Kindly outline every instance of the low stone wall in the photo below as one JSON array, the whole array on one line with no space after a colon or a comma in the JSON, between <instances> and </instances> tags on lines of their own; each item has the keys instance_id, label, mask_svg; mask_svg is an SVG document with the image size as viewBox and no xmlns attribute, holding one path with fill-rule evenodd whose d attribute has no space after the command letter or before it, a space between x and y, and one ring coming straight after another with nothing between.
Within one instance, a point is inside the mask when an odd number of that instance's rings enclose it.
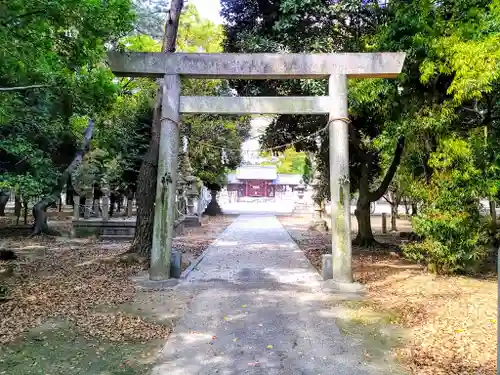
<instances>
[{"instance_id":1,"label":"low stone wall","mask_svg":"<svg viewBox=\"0 0 500 375\"><path fill-rule=\"evenodd\" d=\"M108 220L96 219L81 220L72 220L72 230L71 235L76 238L89 237L96 237L103 240L132 240L135 232L136 220L134 219L112 219ZM174 227L174 235L176 236L181 235L184 231L184 216L175 222Z\"/></svg>"}]
</instances>

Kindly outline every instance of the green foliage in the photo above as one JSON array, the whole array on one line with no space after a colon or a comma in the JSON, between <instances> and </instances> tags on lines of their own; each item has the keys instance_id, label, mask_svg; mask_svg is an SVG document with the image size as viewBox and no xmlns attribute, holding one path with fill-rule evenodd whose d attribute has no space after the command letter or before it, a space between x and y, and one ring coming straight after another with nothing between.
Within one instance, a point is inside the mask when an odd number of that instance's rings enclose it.
<instances>
[{"instance_id":1,"label":"green foliage","mask_svg":"<svg viewBox=\"0 0 500 375\"><path fill-rule=\"evenodd\" d=\"M442 273L457 272L468 272L476 270L484 259L488 242L487 234L484 223L481 219L479 208L479 201L491 187L483 177L481 171L475 167L473 152L470 146L466 141L454 138L443 140L429 162L434 171L430 184L421 187L419 193L423 203L422 212L412 221L414 232L426 239L423 243L411 244L406 246L404 252L411 259L428 263L434 271Z\"/></svg>"},{"instance_id":2,"label":"green foliage","mask_svg":"<svg viewBox=\"0 0 500 375\"><path fill-rule=\"evenodd\" d=\"M82 124L86 124L86 117L95 118L110 108L118 93L118 87L113 81L114 77L102 63L106 45L115 41L130 30L134 16L131 10L131 0L114 0L103 2L88 0L54 0L41 2L32 0L24 1L13 0L0 4L0 86L9 88L21 86L43 85L39 88L0 92L0 173L2 177L2 188L12 189L21 194L25 199L45 194L50 190L59 174L71 161L82 134Z\"/></svg>"},{"instance_id":3,"label":"green foliage","mask_svg":"<svg viewBox=\"0 0 500 375\"><path fill-rule=\"evenodd\" d=\"M308 156L306 156L304 165L303 170L302 179L305 184L309 184L311 181L313 176L312 175L313 171L312 170L312 165L311 158Z\"/></svg>"},{"instance_id":4,"label":"green foliage","mask_svg":"<svg viewBox=\"0 0 500 375\"><path fill-rule=\"evenodd\" d=\"M239 127L248 120L245 118L213 116L205 115L203 116L184 116L183 123L189 131L189 140L191 145L189 152L192 167L195 171L195 175L203 181L207 186L211 186L217 189L226 184L226 175L229 170L234 170L241 162L241 154L240 150L242 139L239 133Z\"/></svg>"},{"instance_id":5,"label":"green foliage","mask_svg":"<svg viewBox=\"0 0 500 375\"><path fill-rule=\"evenodd\" d=\"M260 165L276 165L278 173L283 174L299 174L303 175L305 171L306 159L306 154L303 152L298 152L293 148L287 148L284 152L274 157L269 152L265 152L261 153L261 156L268 159Z\"/></svg>"},{"instance_id":6,"label":"green foliage","mask_svg":"<svg viewBox=\"0 0 500 375\"><path fill-rule=\"evenodd\" d=\"M389 187L392 191L409 196L410 200L422 206L421 216L415 219L415 231L427 238L425 244L414 245L427 254L432 246L435 250L431 262L448 271L462 271L470 267L469 259L480 259L485 244L479 210L479 200L497 196L500 181L498 152L500 135L500 103L499 88L500 0L468 0L439 2L420 0L380 2L348 0L270 1L263 3L247 0L222 0L222 12L228 21L225 51L232 52L374 52L396 51L407 52L402 74L395 80L369 79L349 82L349 107L352 130L350 140L350 178L352 191L373 191L384 178L384 172L392 163L396 141L403 134L407 140L400 168ZM266 147L293 141L316 131L326 124L326 116L279 116L269 127L263 140ZM291 80L286 82L268 81L237 82L238 92L247 95L326 95L326 84L320 81ZM319 150L314 141L298 142L297 149L316 153L322 177L320 196L327 198L329 194L329 163L326 136Z\"/></svg>"},{"instance_id":7,"label":"green foliage","mask_svg":"<svg viewBox=\"0 0 500 375\"><path fill-rule=\"evenodd\" d=\"M192 115L182 117L183 127L183 134L188 136L190 161L196 176L211 188L218 189L226 183L226 174L228 170L234 169L241 163L241 155L240 151L241 143L248 134L249 117L228 116ZM201 17L195 6L189 4L181 15L177 40L177 51L182 52L204 52L213 53L222 51L223 29L221 25L217 25L210 21ZM229 83L223 80L182 79L182 95L201 96L224 95Z\"/></svg>"}]
</instances>

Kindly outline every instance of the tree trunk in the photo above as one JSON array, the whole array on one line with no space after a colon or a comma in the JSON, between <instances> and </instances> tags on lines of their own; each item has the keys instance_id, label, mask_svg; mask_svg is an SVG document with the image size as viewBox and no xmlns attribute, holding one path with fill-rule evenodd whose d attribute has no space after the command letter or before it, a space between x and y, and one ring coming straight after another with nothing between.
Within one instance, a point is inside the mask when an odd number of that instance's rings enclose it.
<instances>
[{"instance_id":1,"label":"tree trunk","mask_svg":"<svg viewBox=\"0 0 500 375\"><path fill-rule=\"evenodd\" d=\"M85 194L82 192L79 193L83 195L78 196L79 215L79 217L83 217L85 215L86 199Z\"/></svg>"},{"instance_id":2,"label":"tree trunk","mask_svg":"<svg viewBox=\"0 0 500 375\"><path fill-rule=\"evenodd\" d=\"M16 218L16 225L19 225L19 220L21 215L22 205L21 200L18 194L16 194L15 197L15 202L14 211Z\"/></svg>"},{"instance_id":3,"label":"tree trunk","mask_svg":"<svg viewBox=\"0 0 500 375\"><path fill-rule=\"evenodd\" d=\"M491 228L492 236L495 237L497 232L497 224L496 205L496 201L492 200L489 200L489 208L491 219Z\"/></svg>"},{"instance_id":4,"label":"tree trunk","mask_svg":"<svg viewBox=\"0 0 500 375\"><path fill-rule=\"evenodd\" d=\"M371 192L369 190L369 165L370 161L367 156L365 163L361 167L361 174L359 190L359 196L357 206L355 213L358 223L358 233L354 243L357 245L366 246L370 246L376 243L371 227L370 212L370 203L378 201L386 192L395 174L400 163L405 141L404 137L399 137L393 160L380 185L375 191Z\"/></svg>"},{"instance_id":5,"label":"tree trunk","mask_svg":"<svg viewBox=\"0 0 500 375\"><path fill-rule=\"evenodd\" d=\"M396 204L392 204L391 207L391 231L396 232L397 230L397 223L398 209L398 205Z\"/></svg>"},{"instance_id":6,"label":"tree trunk","mask_svg":"<svg viewBox=\"0 0 500 375\"><path fill-rule=\"evenodd\" d=\"M81 163L85 154L89 150L90 142L92 138L94 128L94 124L92 120L89 120L88 124L81 147L76 153L72 161L57 180L57 184L49 195L38 202L33 206L32 213L35 221L33 229L32 236L45 233L46 234L59 234L55 231L51 230L48 226L46 212L47 208L57 202L71 174Z\"/></svg>"},{"instance_id":7,"label":"tree trunk","mask_svg":"<svg viewBox=\"0 0 500 375\"><path fill-rule=\"evenodd\" d=\"M71 175L67 183L66 194L66 200L65 204L74 206L76 202L74 202L74 196L75 192L73 188L71 180Z\"/></svg>"},{"instance_id":8,"label":"tree trunk","mask_svg":"<svg viewBox=\"0 0 500 375\"><path fill-rule=\"evenodd\" d=\"M397 229L397 219L399 215L398 209L401 202L401 196L397 191L393 192L391 192L391 201L389 202L391 205L391 231L396 233Z\"/></svg>"},{"instance_id":9,"label":"tree trunk","mask_svg":"<svg viewBox=\"0 0 500 375\"><path fill-rule=\"evenodd\" d=\"M353 244L359 245L365 247L371 246L376 243L372 230L371 223L370 202L367 197L360 194L357 203L355 214L358 224L358 232Z\"/></svg>"},{"instance_id":10,"label":"tree trunk","mask_svg":"<svg viewBox=\"0 0 500 375\"><path fill-rule=\"evenodd\" d=\"M215 216L222 215L222 210L219 205L217 201L217 191L215 190L211 190L211 199L205 210L204 214L208 215L209 216Z\"/></svg>"},{"instance_id":11,"label":"tree trunk","mask_svg":"<svg viewBox=\"0 0 500 375\"><path fill-rule=\"evenodd\" d=\"M110 194L110 204L108 216L111 217L109 218L113 217L115 205L116 203L116 192L114 191L113 190Z\"/></svg>"},{"instance_id":12,"label":"tree trunk","mask_svg":"<svg viewBox=\"0 0 500 375\"><path fill-rule=\"evenodd\" d=\"M24 225L27 225L28 223L28 201L24 201L23 203L24 213L23 215Z\"/></svg>"},{"instance_id":13,"label":"tree trunk","mask_svg":"<svg viewBox=\"0 0 500 375\"><path fill-rule=\"evenodd\" d=\"M117 207L116 212L121 212L122 207L123 205L123 201L124 195L123 195L120 190L117 194Z\"/></svg>"},{"instance_id":14,"label":"tree trunk","mask_svg":"<svg viewBox=\"0 0 500 375\"><path fill-rule=\"evenodd\" d=\"M409 216L410 214L408 202L407 198L405 195L404 200L405 212L406 216Z\"/></svg>"},{"instance_id":15,"label":"tree trunk","mask_svg":"<svg viewBox=\"0 0 500 375\"><path fill-rule=\"evenodd\" d=\"M412 211L411 215L414 216L416 216L418 212L417 208L417 204L412 202L411 206L412 210Z\"/></svg>"},{"instance_id":16,"label":"tree trunk","mask_svg":"<svg viewBox=\"0 0 500 375\"><path fill-rule=\"evenodd\" d=\"M137 211L136 228L133 242L130 251L150 258L153 232L154 208L156 194L157 172L157 167L159 147L159 138L161 127L161 113L162 91L160 88L157 93L153 117L149 147L148 151L144 158L140 168L138 179L136 200L137 206ZM172 0L167 15L162 51L166 53L175 53L177 32L179 23L179 19L183 6L184 0Z\"/></svg>"},{"instance_id":17,"label":"tree trunk","mask_svg":"<svg viewBox=\"0 0 500 375\"><path fill-rule=\"evenodd\" d=\"M8 193L0 192L0 216L5 216L5 209L9 199L9 195Z\"/></svg>"}]
</instances>

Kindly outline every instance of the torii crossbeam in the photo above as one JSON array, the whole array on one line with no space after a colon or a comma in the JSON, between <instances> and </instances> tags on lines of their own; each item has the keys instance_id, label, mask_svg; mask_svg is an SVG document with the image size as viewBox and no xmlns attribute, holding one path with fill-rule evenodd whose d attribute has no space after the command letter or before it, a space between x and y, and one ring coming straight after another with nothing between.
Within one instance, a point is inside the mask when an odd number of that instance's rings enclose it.
<instances>
[{"instance_id":1,"label":"torii crossbeam","mask_svg":"<svg viewBox=\"0 0 500 375\"><path fill-rule=\"evenodd\" d=\"M157 184L150 276L151 280L164 280L170 278L170 263L174 221L175 189L177 182L177 165L179 142L179 122L181 113L257 114L329 114L330 181L331 195L333 280L340 282L352 282L350 219L350 198L348 136L347 78L395 78L401 71L405 58L405 53L350 53L328 54L247 54L163 53L127 53L109 52L108 63L115 74L121 76L152 77L163 78L163 96ZM329 94L325 97L181 97L181 76L194 78L269 79L285 79L308 78L329 80Z\"/></svg>"}]
</instances>

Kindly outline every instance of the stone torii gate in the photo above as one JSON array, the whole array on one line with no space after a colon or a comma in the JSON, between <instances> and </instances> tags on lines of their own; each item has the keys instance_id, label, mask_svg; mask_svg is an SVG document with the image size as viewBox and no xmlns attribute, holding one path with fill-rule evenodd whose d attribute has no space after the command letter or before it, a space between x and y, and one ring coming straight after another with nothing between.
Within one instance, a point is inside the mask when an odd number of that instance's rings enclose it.
<instances>
[{"instance_id":1,"label":"stone torii gate","mask_svg":"<svg viewBox=\"0 0 500 375\"><path fill-rule=\"evenodd\" d=\"M179 124L181 113L242 114L329 114L330 175L332 228L332 260L333 280L344 283L352 283L351 254L351 231L348 134L347 78L395 78L401 71L405 57L405 53L349 53L327 54L265 54L145 53L127 53L109 52L108 62L115 75L122 76L163 78L163 95L156 198L150 276L151 280L164 280L169 278L173 232L180 129ZM295 79L329 79L328 97L181 97L181 76L202 79Z\"/></svg>"}]
</instances>

